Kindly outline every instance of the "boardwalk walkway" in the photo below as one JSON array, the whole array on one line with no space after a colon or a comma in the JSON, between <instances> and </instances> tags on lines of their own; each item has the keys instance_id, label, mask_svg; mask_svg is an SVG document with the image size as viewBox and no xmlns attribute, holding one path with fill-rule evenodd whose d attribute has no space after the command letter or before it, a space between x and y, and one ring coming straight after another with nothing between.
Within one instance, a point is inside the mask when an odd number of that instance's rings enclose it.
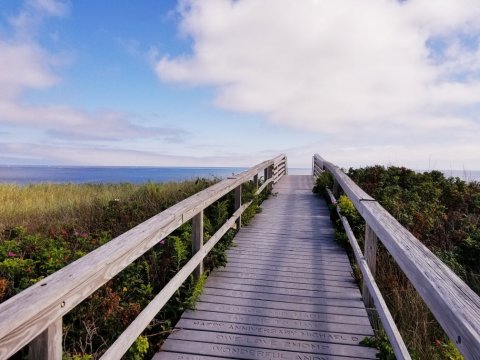
<instances>
[{"instance_id":1,"label":"boardwalk walkway","mask_svg":"<svg viewBox=\"0 0 480 360\"><path fill-rule=\"evenodd\" d=\"M319 360L324 359L374 359L376 350L358 345L364 337L373 335L359 291L351 275L352 270L345 252L335 243L328 210L324 202L312 194L313 180L312 176L284 176L274 188L276 194L262 204L263 212L257 215L250 225L241 229L235 238L235 246L228 251L228 264L210 275L195 311L186 311L173 332L165 342L160 353L156 354L154 360L251 359Z\"/></svg>"}]
</instances>

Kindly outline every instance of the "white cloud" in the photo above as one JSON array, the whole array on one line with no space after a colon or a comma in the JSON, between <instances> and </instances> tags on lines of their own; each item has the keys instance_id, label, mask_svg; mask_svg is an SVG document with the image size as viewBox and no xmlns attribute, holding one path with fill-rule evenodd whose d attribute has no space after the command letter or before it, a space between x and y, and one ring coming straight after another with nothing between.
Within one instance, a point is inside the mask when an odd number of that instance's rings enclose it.
<instances>
[{"instance_id":1,"label":"white cloud","mask_svg":"<svg viewBox=\"0 0 480 360\"><path fill-rule=\"evenodd\" d=\"M32 89L42 89L51 87L57 84L62 80L55 74L55 66L62 63L61 56L42 48L36 38L37 29L46 17L64 17L68 12L68 5L65 1L51 0L27 0L18 15L9 19L12 26L12 35L0 34L0 125L11 127L23 132L34 129L36 133L41 132L50 142L63 141L114 141L129 140L141 138L160 138L167 141L182 142L187 132L181 129L172 127L146 127L134 122L132 115L110 110L101 110L90 112L62 104L39 105L35 106L26 104L22 100L25 92Z\"/></svg>"},{"instance_id":2,"label":"white cloud","mask_svg":"<svg viewBox=\"0 0 480 360\"><path fill-rule=\"evenodd\" d=\"M0 101L17 101L26 90L38 88L47 88L56 84L59 80L52 70L53 65L59 62L56 54L44 50L35 39L35 31L45 17L52 16L63 16L66 11L66 4L53 0L30 0L25 2L22 8L18 14L8 19L12 26L11 33L4 31L0 34Z\"/></svg>"},{"instance_id":3,"label":"white cloud","mask_svg":"<svg viewBox=\"0 0 480 360\"><path fill-rule=\"evenodd\" d=\"M34 44L24 43L13 43L0 39L0 99L16 99L25 89L34 88L45 88L51 86L57 82L57 77L49 70L48 59L48 55Z\"/></svg>"},{"instance_id":4,"label":"white cloud","mask_svg":"<svg viewBox=\"0 0 480 360\"><path fill-rule=\"evenodd\" d=\"M20 38L24 40L34 37L35 31L43 20L48 17L63 17L67 15L69 10L69 5L66 1L58 0L26 0L23 4L21 11L15 16L9 17L9 22L15 30L15 36L18 40Z\"/></svg>"},{"instance_id":5,"label":"white cloud","mask_svg":"<svg viewBox=\"0 0 480 360\"><path fill-rule=\"evenodd\" d=\"M161 138L168 141L182 142L188 133L184 129L173 127L147 127L133 123L128 115L119 112L109 111L86 112L66 106L60 105L27 106L8 101L0 102L0 124L12 126L19 128L35 128L53 139L83 141L101 140L114 141L130 140L136 138Z\"/></svg>"},{"instance_id":6,"label":"white cloud","mask_svg":"<svg viewBox=\"0 0 480 360\"><path fill-rule=\"evenodd\" d=\"M464 143L464 132L480 133L479 116L474 117L466 109L480 105L479 47L480 29L480 2L476 0L411 0L407 1L383 0L304 0L237 0L183 0L178 7L181 16L180 33L193 40L192 53L174 57L165 54L157 60L155 70L161 80L193 86L213 86L218 91L213 103L228 110L265 114L271 122L330 135L337 146L357 145L360 136L379 146L387 135L391 146L401 149L412 133L418 144L430 143L430 149L440 155L444 147L436 142L449 138L452 148L471 150ZM446 43L446 49L435 48L434 41ZM412 156L412 152L404 149L404 160ZM469 154L456 153L457 157L471 158ZM381 161L384 156L372 157Z\"/></svg>"},{"instance_id":7,"label":"white cloud","mask_svg":"<svg viewBox=\"0 0 480 360\"><path fill-rule=\"evenodd\" d=\"M44 13L51 16L65 16L68 12L68 5L66 1L52 0L30 0L27 4Z\"/></svg>"},{"instance_id":8,"label":"white cloud","mask_svg":"<svg viewBox=\"0 0 480 360\"><path fill-rule=\"evenodd\" d=\"M266 159L274 157L277 153L260 156L253 156L240 154L236 155L185 156L168 154L158 151L142 151L111 147L91 147L83 145L66 145L58 146L47 144L20 142L0 143L0 152L3 158L9 161L6 163L17 164L44 164L45 159L50 159L51 163L62 165L116 166L192 166L203 167L207 163L209 167L240 166L249 167Z\"/></svg>"}]
</instances>

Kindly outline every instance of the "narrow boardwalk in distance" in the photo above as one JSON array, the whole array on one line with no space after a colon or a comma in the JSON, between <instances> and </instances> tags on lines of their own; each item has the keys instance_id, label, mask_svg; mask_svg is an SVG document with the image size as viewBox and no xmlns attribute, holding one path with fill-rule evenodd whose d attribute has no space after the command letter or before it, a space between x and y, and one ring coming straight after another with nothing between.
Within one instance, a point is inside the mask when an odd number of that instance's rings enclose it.
<instances>
[{"instance_id":1,"label":"narrow boardwalk in distance","mask_svg":"<svg viewBox=\"0 0 480 360\"><path fill-rule=\"evenodd\" d=\"M241 229L235 237L235 246L228 250L228 263L226 267L215 270L208 278L203 294L194 311L186 311L172 333L162 346L162 351L155 355L154 360L253 359L315 360L326 359L375 359L376 350L359 345L361 340L373 334L359 290L351 275L352 270L346 253L334 241L334 233L326 203L312 193L313 176L285 176L275 185L272 196L262 204L263 212L257 215L249 226Z\"/></svg>"}]
</instances>

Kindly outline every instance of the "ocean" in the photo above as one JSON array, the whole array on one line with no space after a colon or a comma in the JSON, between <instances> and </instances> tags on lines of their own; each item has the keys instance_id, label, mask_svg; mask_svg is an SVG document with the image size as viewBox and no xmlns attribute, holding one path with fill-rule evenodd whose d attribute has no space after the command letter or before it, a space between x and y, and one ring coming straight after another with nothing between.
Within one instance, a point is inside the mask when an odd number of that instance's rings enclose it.
<instances>
[{"instance_id":1,"label":"ocean","mask_svg":"<svg viewBox=\"0 0 480 360\"><path fill-rule=\"evenodd\" d=\"M461 179L462 180L469 182L475 181L480 182L480 171L476 170L471 171L467 170L441 170L445 176L450 177L457 177Z\"/></svg>"},{"instance_id":2,"label":"ocean","mask_svg":"<svg viewBox=\"0 0 480 360\"><path fill-rule=\"evenodd\" d=\"M188 180L199 178L224 178L242 172L248 168L238 167L105 167L57 166L0 166L0 183L11 183L24 185L36 183L132 183L159 182L170 182ZM309 174L311 169L289 169L291 174Z\"/></svg>"},{"instance_id":3,"label":"ocean","mask_svg":"<svg viewBox=\"0 0 480 360\"><path fill-rule=\"evenodd\" d=\"M11 183L24 185L36 183L132 183L159 182L170 182L188 180L199 178L224 178L241 172L247 169L242 167L101 167L97 166L93 167L73 166L0 166L0 183ZM468 181L480 181L480 171L466 171L444 170L443 173L448 177L458 177L463 180ZM310 168L289 168L289 174L294 175L306 175L311 174ZM416 170L422 172L426 170Z\"/></svg>"}]
</instances>

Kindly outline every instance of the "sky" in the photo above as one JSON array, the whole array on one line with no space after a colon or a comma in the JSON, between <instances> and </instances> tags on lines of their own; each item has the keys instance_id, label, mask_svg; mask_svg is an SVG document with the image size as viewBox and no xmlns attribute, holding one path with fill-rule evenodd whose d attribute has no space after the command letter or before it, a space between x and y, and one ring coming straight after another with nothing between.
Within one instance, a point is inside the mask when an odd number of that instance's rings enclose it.
<instances>
[{"instance_id":1,"label":"sky","mask_svg":"<svg viewBox=\"0 0 480 360\"><path fill-rule=\"evenodd\" d=\"M418 169L480 170L480 0L141 0L0 0L0 165L225 166L250 166L285 152L291 167L309 167L314 152L343 167L380 164L405 166Z\"/></svg>"}]
</instances>

